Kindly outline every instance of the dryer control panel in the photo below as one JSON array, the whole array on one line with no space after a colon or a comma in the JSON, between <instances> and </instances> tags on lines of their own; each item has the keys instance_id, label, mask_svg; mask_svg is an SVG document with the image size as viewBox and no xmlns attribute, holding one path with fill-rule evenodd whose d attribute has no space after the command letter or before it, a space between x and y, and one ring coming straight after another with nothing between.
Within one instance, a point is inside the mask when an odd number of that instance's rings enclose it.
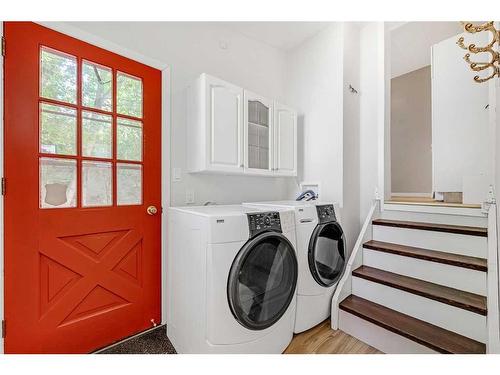
<instances>
[{"instance_id":1,"label":"dryer control panel","mask_svg":"<svg viewBox=\"0 0 500 375\"><path fill-rule=\"evenodd\" d=\"M279 212L264 212L260 213L251 213L247 214L248 218L249 226L250 237L254 237L255 235L264 231L271 231L282 232Z\"/></svg>"},{"instance_id":2,"label":"dryer control panel","mask_svg":"<svg viewBox=\"0 0 500 375\"><path fill-rule=\"evenodd\" d=\"M333 204L329 204L327 205L320 205L316 206L318 217L319 224L320 223L331 222L336 221L336 217L334 208Z\"/></svg>"}]
</instances>

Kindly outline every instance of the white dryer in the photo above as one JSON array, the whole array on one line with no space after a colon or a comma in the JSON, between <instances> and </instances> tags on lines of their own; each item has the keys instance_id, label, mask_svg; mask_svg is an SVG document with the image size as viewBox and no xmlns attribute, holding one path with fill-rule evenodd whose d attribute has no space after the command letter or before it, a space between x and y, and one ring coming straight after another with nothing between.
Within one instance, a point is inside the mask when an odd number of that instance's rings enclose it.
<instances>
[{"instance_id":1,"label":"white dryer","mask_svg":"<svg viewBox=\"0 0 500 375\"><path fill-rule=\"evenodd\" d=\"M340 223L339 208L337 204L312 201L278 201L270 202L243 203L248 207L257 207L270 209L285 208L293 208L295 212L297 243L297 254L299 265L299 275L297 289L297 303L294 333L302 332L315 326L329 317L331 312L331 300L339 280L345 270L346 260L346 246L344 233Z\"/></svg>"},{"instance_id":2,"label":"white dryer","mask_svg":"<svg viewBox=\"0 0 500 375\"><path fill-rule=\"evenodd\" d=\"M179 353L282 353L291 341L294 327L298 266L295 248L295 223L293 210L287 209L266 210L255 208L247 208L240 206L214 206L170 208L168 213L169 241L167 256L167 330L169 339Z\"/></svg>"}]
</instances>

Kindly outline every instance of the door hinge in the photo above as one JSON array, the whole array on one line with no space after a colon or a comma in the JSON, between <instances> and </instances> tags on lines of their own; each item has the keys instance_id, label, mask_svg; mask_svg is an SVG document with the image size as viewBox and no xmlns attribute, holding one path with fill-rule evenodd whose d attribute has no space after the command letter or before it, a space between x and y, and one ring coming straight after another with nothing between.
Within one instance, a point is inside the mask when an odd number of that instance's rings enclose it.
<instances>
[{"instance_id":1,"label":"door hinge","mask_svg":"<svg viewBox=\"0 0 500 375\"><path fill-rule=\"evenodd\" d=\"M2 36L1 41L1 53L4 58L6 54L6 43L5 38L6 37Z\"/></svg>"},{"instance_id":2,"label":"door hinge","mask_svg":"<svg viewBox=\"0 0 500 375\"><path fill-rule=\"evenodd\" d=\"M6 321L4 320L2 320L1 331L2 331L1 334L2 339L4 339L6 336Z\"/></svg>"},{"instance_id":3,"label":"door hinge","mask_svg":"<svg viewBox=\"0 0 500 375\"><path fill-rule=\"evenodd\" d=\"M3 197L6 193L6 179L7 178L3 177L1 179L1 194Z\"/></svg>"}]
</instances>

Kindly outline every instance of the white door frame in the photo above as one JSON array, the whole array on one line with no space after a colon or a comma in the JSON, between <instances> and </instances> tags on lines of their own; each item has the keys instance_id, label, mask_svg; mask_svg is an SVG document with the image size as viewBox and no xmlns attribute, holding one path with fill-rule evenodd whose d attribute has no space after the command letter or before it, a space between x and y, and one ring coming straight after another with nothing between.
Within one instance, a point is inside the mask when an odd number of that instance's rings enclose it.
<instances>
[{"instance_id":1,"label":"white door frame","mask_svg":"<svg viewBox=\"0 0 500 375\"><path fill-rule=\"evenodd\" d=\"M376 96L378 109L376 122L377 126L377 144L378 158L377 162L378 180L377 189L375 199L380 199L380 208L383 212L386 194L391 192L386 192L387 187L390 189L390 185L387 186L386 175L386 148L387 141L386 137L388 128L390 132L390 117L387 117L390 112L390 103L386 100L388 93L390 96L390 84L388 87L386 76L388 70L387 65L390 69L390 59L387 55L391 52L386 50L388 35L385 29L385 22L377 22L377 44L379 51L376 63L377 71L377 89Z\"/></svg>"},{"instance_id":2,"label":"white door frame","mask_svg":"<svg viewBox=\"0 0 500 375\"><path fill-rule=\"evenodd\" d=\"M383 130L381 136L383 140L381 147L383 154L383 167L380 178L384 180L383 191L381 194L381 209L384 210L384 201L391 198L392 194L391 153L391 45L390 30L386 30L384 22L383 24L382 40L384 51L383 56L384 60L383 65L383 73L384 77L382 82L383 88L381 95L383 95L383 119L380 119Z\"/></svg>"},{"instance_id":3,"label":"white door frame","mask_svg":"<svg viewBox=\"0 0 500 375\"><path fill-rule=\"evenodd\" d=\"M162 74L162 133L161 148L162 166L161 170L162 192L162 203L161 256L161 274L162 292L161 297L162 323L166 323L166 299L164 291L166 290L166 277L165 272L167 237L166 217L167 209L170 205L170 149L172 112L171 107L171 68L168 64L133 51L105 39L84 31L64 22L37 22L38 24L123 56L160 70ZM0 200L0 269L1 273L0 280L0 320L4 319L4 251L4 228L3 223L4 211L3 196ZM3 57L0 55L0 144L3 151L3 138L4 131L3 110L4 106L3 89ZM3 168L4 154L2 150L0 154L0 177L3 176ZM0 354L4 353L4 340L0 338ZM0 36L3 36L3 22L0 22Z\"/></svg>"},{"instance_id":4,"label":"white door frame","mask_svg":"<svg viewBox=\"0 0 500 375\"><path fill-rule=\"evenodd\" d=\"M4 224L4 214L4 201L3 196L1 196L0 203L0 321L4 321ZM3 68L4 61L2 56L0 53L0 147L2 150L0 153L0 177L3 177L4 154L3 149L4 119L3 111L4 107L4 99L3 95L4 91ZM0 354L4 353L4 339L0 336ZM0 22L0 36L3 36L3 22Z\"/></svg>"}]
</instances>

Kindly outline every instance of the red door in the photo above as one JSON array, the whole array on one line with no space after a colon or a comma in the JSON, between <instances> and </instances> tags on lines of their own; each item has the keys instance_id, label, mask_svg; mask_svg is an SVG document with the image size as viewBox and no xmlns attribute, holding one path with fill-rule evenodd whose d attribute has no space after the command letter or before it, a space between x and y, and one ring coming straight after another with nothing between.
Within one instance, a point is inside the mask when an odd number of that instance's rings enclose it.
<instances>
[{"instance_id":1,"label":"red door","mask_svg":"<svg viewBox=\"0 0 500 375\"><path fill-rule=\"evenodd\" d=\"M35 24L26 22L5 22L6 53L5 64L5 168L6 185L5 206L5 307L6 330L5 349L7 353L86 353L146 329L160 321L161 193L161 72L155 69Z\"/></svg>"}]
</instances>

